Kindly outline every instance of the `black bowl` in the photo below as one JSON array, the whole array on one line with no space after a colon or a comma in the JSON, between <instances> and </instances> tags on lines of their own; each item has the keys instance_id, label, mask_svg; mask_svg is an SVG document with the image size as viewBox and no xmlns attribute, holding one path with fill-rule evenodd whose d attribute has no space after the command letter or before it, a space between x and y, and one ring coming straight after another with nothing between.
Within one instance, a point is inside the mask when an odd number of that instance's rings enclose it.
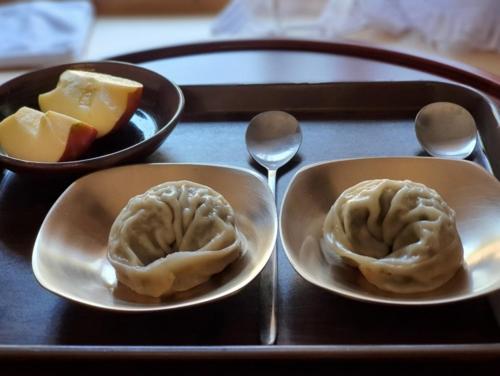
<instances>
[{"instance_id":1,"label":"black bowl","mask_svg":"<svg viewBox=\"0 0 500 376\"><path fill-rule=\"evenodd\" d=\"M115 165L137 160L151 154L159 147L174 128L182 112L184 104L184 97L179 87L159 74L144 68L132 64L110 61L100 61L69 64L56 66L35 71L17 77L0 86L0 121L14 113L22 106L27 106L38 109L38 95L56 87L60 74L67 69L75 69L99 72L130 79L140 82L144 87L141 101L138 108L131 118L128 125L121 127L117 131L94 142L89 151L77 160L71 161L50 163L29 161L13 158L6 155L0 150L0 165L13 171L20 172L46 172L79 173L106 168Z\"/></svg>"}]
</instances>

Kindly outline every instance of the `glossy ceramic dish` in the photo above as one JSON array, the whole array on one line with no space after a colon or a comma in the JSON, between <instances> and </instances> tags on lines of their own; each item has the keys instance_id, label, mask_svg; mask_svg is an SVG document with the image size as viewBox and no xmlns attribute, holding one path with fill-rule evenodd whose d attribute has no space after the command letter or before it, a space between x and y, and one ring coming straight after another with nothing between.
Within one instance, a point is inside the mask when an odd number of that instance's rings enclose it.
<instances>
[{"instance_id":1,"label":"glossy ceramic dish","mask_svg":"<svg viewBox=\"0 0 500 376\"><path fill-rule=\"evenodd\" d=\"M0 163L9 169L15 171L38 173L77 173L106 168L120 163L129 162L148 155L157 149L174 128L182 112L184 105L184 98L180 88L163 76L147 69L131 64L109 61L89 62L61 65L34 71L15 78L0 86L0 120L12 114L23 106L38 108L38 95L48 91L55 87L61 73L68 69L84 70L104 73L137 81L143 84L144 88L140 104L127 125L122 127L116 132L96 141L87 153L77 160L73 161L51 163L27 161L9 157L0 151Z\"/></svg>"},{"instance_id":2,"label":"glossy ceramic dish","mask_svg":"<svg viewBox=\"0 0 500 376\"><path fill-rule=\"evenodd\" d=\"M42 286L59 295L77 302L100 308L118 311L153 311L174 309L210 302L235 293L253 280L265 265L271 253L277 235L277 216L273 197L265 182L256 174L243 169L229 167L188 164L152 164L127 166L100 171L81 178L71 185L54 204L43 223L36 240L33 252L32 265L35 276ZM236 225L246 238L247 246L242 256L220 273L214 276L207 282L194 288L165 299L153 298L137 294L117 282L114 270L106 257L109 230L115 218L131 197L163 182L177 180L189 180L211 187L224 196L236 212Z\"/></svg>"},{"instance_id":3,"label":"glossy ceramic dish","mask_svg":"<svg viewBox=\"0 0 500 376\"><path fill-rule=\"evenodd\" d=\"M493 292L500 287L500 259L496 256L500 251L500 183L479 165L466 161L456 161L432 158L409 158L373 158L344 160L315 164L301 169L294 177L285 195L281 211L280 228L284 249L295 270L306 280L327 290L355 299L378 303L418 305L445 303L462 300ZM327 263L321 251L322 226L327 213L339 195L346 189L364 180L381 178L403 180L407 179L424 184L436 190L456 212L457 227L464 247L464 265L448 283L430 292L415 294L396 294L380 290L366 280L357 269L340 262L331 265Z\"/></svg>"}]
</instances>

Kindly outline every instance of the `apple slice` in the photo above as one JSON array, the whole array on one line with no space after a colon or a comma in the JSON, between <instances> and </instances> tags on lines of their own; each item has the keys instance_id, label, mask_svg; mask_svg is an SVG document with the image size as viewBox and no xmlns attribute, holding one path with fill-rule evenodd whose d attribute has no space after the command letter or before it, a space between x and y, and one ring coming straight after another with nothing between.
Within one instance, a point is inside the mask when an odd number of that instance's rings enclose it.
<instances>
[{"instance_id":1,"label":"apple slice","mask_svg":"<svg viewBox=\"0 0 500 376\"><path fill-rule=\"evenodd\" d=\"M135 81L106 74L75 70L67 70L61 74L56 88L46 93L40 94L38 99L41 110L45 112L51 110L59 112L78 119L97 128L97 138L102 137L115 130L122 125L126 124L138 106L142 95L143 85Z\"/></svg>"},{"instance_id":2,"label":"apple slice","mask_svg":"<svg viewBox=\"0 0 500 376\"><path fill-rule=\"evenodd\" d=\"M71 117L50 110L46 114L28 107L22 107L15 113L4 119L0 124L0 146L6 154L12 157L25 160L43 162L56 162L76 159L87 150L96 137L98 131L91 126Z\"/></svg>"}]
</instances>

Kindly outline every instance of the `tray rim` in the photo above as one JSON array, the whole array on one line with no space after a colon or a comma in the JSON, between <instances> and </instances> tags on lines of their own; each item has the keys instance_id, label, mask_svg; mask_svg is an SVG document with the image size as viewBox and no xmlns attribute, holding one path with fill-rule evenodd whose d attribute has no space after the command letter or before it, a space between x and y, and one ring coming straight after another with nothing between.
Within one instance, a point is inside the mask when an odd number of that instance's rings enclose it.
<instances>
[{"instance_id":1,"label":"tray rim","mask_svg":"<svg viewBox=\"0 0 500 376\"><path fill-rule=\"evenodd\" d=\"M340 359L345 360L408 360L419 361L435 359L467 357L466 360L476 360L497 359L500 354L500 343L479 343L477 344L426 344L410 345L406 344L388 345L243 345L221 346L115 346L111 345L101 346L66 345L0 345L0 359L45 359L49 357L53 360L99 359L103 360L120 359L137 360L141 359L158 360L251 360L288 360L292 357L296 360Z\"/></svg>"},{"instance_id":2,"label":"tray rim","mask_svg":"<svg viewBox=\"0 0 500 376\"><path fill-rule=\"evenodd\" d=\"M412 80L394 81L385 80L381 81L350 81L334 82L330 81L314 82L283 82L261 83L239 83L217 84L205 84L195 85L191 84L183 85L179 85L185 96L190 90L203 89L221 89L234 87L239 88L279 87L292 87L300 86L319 87L338 86L338 87L354 85L387 86L396 85L413 85L446 86L453 88L470 92L470 94L478 96L488 104L488 106L496 120L500 123L500 106L497 106L492 98L484 92L474 87L462 83L431 80ZM184 110L184 113L181 117L181 121L187 121L183 118L185 117L187 105Z\"/></svg>"},{"instance_id":3,"label":"tray rim","mask_svg":"<svg viewBox=\"0 0 500 376\"><path fill-rule=\"evenodd\" d=\"M350 344L328 345L282 345L278 344L273 346L257 345L171 346L85 345L29 345L0 344L0 359L45 359L49 358L60 359L119 359L125 357L133 359L175 360L192 359L206 360L221 359L260 359L281 360L294 358L299 360L320 359L404 359L421 360L467 356L467 359L497 359L500 355L500 342L466 344L460 343L428 344L380 344L368 345ZM423 81L367 81L311 83L289 83L239 84L185 85L192 87L239 86L300 85L320 85L379 84L389 84L393 85L419 83L431 83L441 85L458 87L480 96L487 101L498 122L499 117L497 109L489 97L476 89L460 84L437 81ZM230 168L241 168L235 165Z\"/></svg>"}]
</instances>

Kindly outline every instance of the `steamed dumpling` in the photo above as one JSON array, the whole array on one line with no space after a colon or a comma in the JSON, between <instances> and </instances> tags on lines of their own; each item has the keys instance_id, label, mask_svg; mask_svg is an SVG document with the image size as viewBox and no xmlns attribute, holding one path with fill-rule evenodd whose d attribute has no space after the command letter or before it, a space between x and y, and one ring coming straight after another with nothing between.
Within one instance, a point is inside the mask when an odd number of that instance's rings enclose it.
<instances>
[{"instance_id":1,"label":"steamed dumpling","mask_svg":"<svg viewBox=\"0 0 500 376\"><path fill-rule=\"evenodd\" d=\"M357 267L367 280L381 289L399 293L412 293L428 291L437 288L452 278L461 265L463 258L463 248L456 228L454 212L439 195L436 191L425 186L408 180L402 181L381 179L364 181L344 191L331 208L325 220L323 228L324 252L338 255L346 262Z\"/></svg>"},{"instance_id":2,"label":"steamed dumpling","mask_svg":"<svg viewBox=\"0 0 500 376\"><path fill-rule=\"evenodd\" d=\"M187 290L208 280L212 275L220 272L239 257L242 250L242 238L235 225L235 215L233 209L223 196L209 187L187 181L165 182L131 199L115 220L110 231L108 246L108 258L115 269L119 281L138 293L155 297L169 295L176 292Z\"/></svg>"}]
</instances>

